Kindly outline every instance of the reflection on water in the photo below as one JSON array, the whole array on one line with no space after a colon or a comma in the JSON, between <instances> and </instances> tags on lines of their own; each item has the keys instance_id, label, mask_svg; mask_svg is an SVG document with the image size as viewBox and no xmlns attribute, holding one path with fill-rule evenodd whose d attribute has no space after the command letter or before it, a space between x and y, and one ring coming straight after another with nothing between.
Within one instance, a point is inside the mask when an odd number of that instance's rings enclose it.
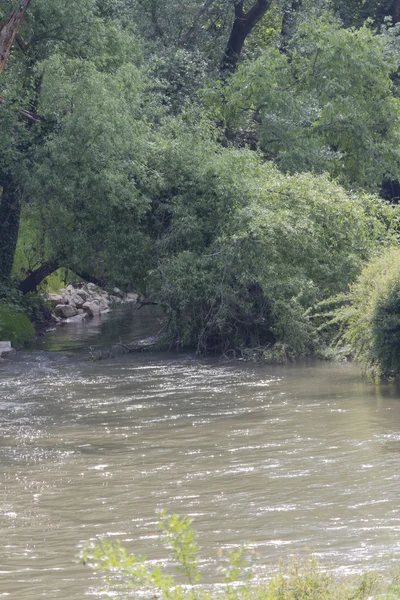
<instances>
[{"instance_id":1,"label":"reflection on water","mask_svg":"<svg viewBox=\"0 0 400 600\"><path fill-rule=\"evenodd\" d=\"M367 567L386 569L400 556L399 458L400 446L400 405L398 392L392 388L377 388L362 382L356 366L325 363L277 367L199 359L190 355L145 354L120 356L95 363L85 362L79 354L68 356L38 351L19 355L0 364L0 452L2 471L0 478L0 527L3 543L0 553L0 596L33 600L41 597L80 600L87 594L98 595L97 581L90 572L74 562L78 544L105 535L121 539L130 550L158 561L165 553L158 543L156 510L163 509L193 516L200 536L202 564L206 578L210 579L217 549L250 542L257 551L261 562L276 564L279 558L314 550L321 560L350 572ZM57 344L63 344L59 331Z\"/></svg>"},{"instance_id":2,"label":"reflection on water","mask_svg":"<svg viewBox=\"0 0 400 600\"><path fill-rule=\"evenodd\" d=\"M124 305L105 315L75 323L67 323L53 326L45 336L33 341L30 346L30 350L46 350L54 352L73 353L115 346L120 342L124 344L157 334L161 328L163 323L162 312L152 306L143 306L139 310L135 304Z\"/></svg>"}]
</instances>

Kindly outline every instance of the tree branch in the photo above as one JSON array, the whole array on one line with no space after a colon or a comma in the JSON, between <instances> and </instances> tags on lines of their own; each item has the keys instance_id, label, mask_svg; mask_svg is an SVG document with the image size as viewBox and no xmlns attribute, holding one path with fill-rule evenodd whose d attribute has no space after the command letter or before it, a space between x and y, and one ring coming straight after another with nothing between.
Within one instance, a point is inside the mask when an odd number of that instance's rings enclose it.
<instances>
[{"instance_id":1,"label":"tree branch","mask_svg":"<svg viewBox=\"0 0 400 600\"><path fill-rule=\"evenodd\" d=\"M60 262L57 258L44 263L34 270L30 272L24 280L19 283L18 288L24 295L36 289L42 281L52 273L62 267L71 268L64 264L64 261ZM70 269L75 273L83 280L91 282L100 287L105 283L103 281L85 271Z\"/></svg>"},{"instance_id":2,"label":"tree branch","mask_svg":"<svg viewBox=\"0 0 400 600\"><path fill-rule=\"evenodd\" d=\"M43 120L41 116L36 113L32 111L21 109L20 111L21 115L28 119L30 121L34 123L38 123ZM6 99L2 96L0 96L0 104L2 104L6 103Z\"/></svg>"},{"instance_id":3,"label":"tree branch","mask_svg":"<svg viewBox=\"0 0 400 600\"><path fill-rule=\"evenodd\" d=\"M32 0L24 0L19 2L19 5L13 10L9 16L4 19L0 25L0 73L4 69L10 54L11 47L18 32L19 27L31 1Z\"/></svg>"}]
</instances>

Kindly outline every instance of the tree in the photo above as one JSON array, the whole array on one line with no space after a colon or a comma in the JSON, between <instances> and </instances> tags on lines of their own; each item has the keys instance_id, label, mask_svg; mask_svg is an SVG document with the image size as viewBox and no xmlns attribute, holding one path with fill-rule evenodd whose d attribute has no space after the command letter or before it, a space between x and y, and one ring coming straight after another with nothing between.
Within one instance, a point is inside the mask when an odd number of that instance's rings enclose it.
<instances>
[{"instance_id":1,"label":"tree","mask_svg":"<svg viewBox=\"0 0 400 600\"><path fill-rule=\"evenodd\" d=\"M400 321L399 317L400 265L400 251L397 245L393 245L377 256L373 257L365 266L346 296L338 297L339 308L333 312L333 318L329 320L330 325L340 326L339 342L350 345L352 354L361 364L365 372L378 382L383 378L398 379L400 375Z\"/></svg>"},{"instance_id":2,"label":"tree","mask_svg":"<svg viewBox=\"0 0 400 600\"><path fill-rule=\"evenodd\" d=\"M281 35L281 51L286 52L288 44L291 38L295 32L296 20L296 14L302 6L302 0L289 0L283 12L282 20Z\"/></svg>"},{"instance_id":3,"label":"tree","mask_svg":"<svg viewBox=\"0 0 400 600\"><path fill-rule=\"evenodd\" d=\"M344 22L345 26L362 26L367 19L371 19L378 27L382 24L385 18L390 17L394 24L400 21L400 0L355 0L351 3L346 0L333 0L332 4L333 8L337 11Z\"/></svg>"},{"instance_id":4,"label":"tree","mask_svg":"<svg viewBox=\"0 0 400 600\"><path fill-rule=\"evenodd\" d=\"M271 0L257 0L246 12L244 9L244 0L235 0L234 5L234 20L225 51L221 64L222 71L235 71L246 39L251 33L257 24L265 14L271 5Z\"/></svg>"},{"instance_id":5,"label":"tree","mask_svg":"<svg viewBox=\"0 0 400 600\"><path fill-rule=\"evenodd\" d=\"M19 27L31 1L32 0L23 0L0 24L0 73L3 70L8 59L11 47L18 32Z\"/></svg>"},{"instance_id":6,"label":"tree","mask_svg":"<svg viewBox=\"0 0 400 600\"><path fill-rule=\"evenodd\" d=\"M8 171L0 182L1 197L0 198L0 283L7 282L10 278L19 229L19 223L21 206L18 187ZM26 12L30 4L30 0L23 0L0 24L0 73L2 72L8 59L13 42L18 32L19 27Z\"/></svg>"},{"instance_id":7,"label":"tree","mask_svg":"<svg viewBox=\"0 0 400 600\"><path fill-rule=\"evenodd\" d=\"M184 49L188 51L199 51L212 69L218 66L222 72L233 72L236 68L246 41L272 5L272 0L208 0L184 1L170 0L166 2L154 0L145 4L140 0L127 4L125 0L120 0L113 13L123 18L125 22L132 20L137 23L144 38L149 40L149 46L154 54L161 48L163 53L167 49Z\"/></svg>"},{"instance_id":8,"label":"tree","mask_svg":"<svg viewBox=\"0 0 400 600\"><path fill-rule=\"evenodd\" d=\"M371 196L350 194L325 176L317 177L308 174L285 176L269 164L263 164L257 154L249 150L223 149L209 138L200 126L194 131L192 118L190 125L181 124L175 138L165 135L158 162L158 171L163 174L158 192L152 196L158 218L156 224L158 265L149 272L148 287L153 290L153 298L166 307L169 325L169 340L172 345L194 346L200 351L237 351L241 348L259 348L261 352L277 343L284 344L289 353L298 354L314 351L318 344L316 328L304 313L317 301L344 290L362 268L362 261L386 239L391 239L385 231L385 222L391 222L393 210Z\"/></svg>"},{"instance_id":9,"label":"tree","mask_svg":"<svg viewBox=\"0 0 400 600\"><path fill-rule=\"evenodd\" d=\"M50 155L49 148L56 145L57 136L66 131L64 126L72 112L73 98L69 98L70 104L63 107L64 113L55 111L55 103L50 111L45 99L48 91L42 84L47 79L52 65L58 62L61 74L65 74L64 66L79 57L75 65L77 75L87 65L99 73L117 70L123 63L132 64L139 60L138 44L116 24L112 22L107 23L98 16L96 1L90 0L65 2L38 0L32 5L28 20L24 22L20 32L20 42L3 74L3 101L0 105L2 124L2 135L0 141L0 187L2 191L0 209L0 282L9 282L17 243L21 213L24 206L40 212L41 226L44 233L41 237L47 238L50 198L43 198L38 188L40 176L33 185L34 173L40 174L44 170L43 149L47 149L47 161ZM47 265L37 265L37 277L31 279L37 280L40 274L45 274L50 264L69 266L75 261L61 252L56 255L53 248L49 256L50 245L46 243L40 245L43 251L39 259ZM111 119L113 107L108 106L108 114L101 112L104 128ZM87 111L86 118L88 123L94 122L94 114ZM61 152L66 165L72 164L71 159ZM100 93L101 87L99 78L99 88L93 91L93 99ZM37 111L41 112L40 117L33 116ZM64 92L59 90L61 98ZM49 183L53 177L49 174ZM73 151L77 154L76 146Z\"/></svg>"},{"instance_id":10,"label":"tree","mask_svg":"<svg viewBox=\"0 0 400 600\"><path fill-rule=\"evenodd\" d=\"M58 127L33 150L25 166L24 192L31 199L27 208L40 224L40 230L45 233L45 255L49 265L67 266L78 273L85 271L99 280L126 286L143 277L149 253L149 240L140 228L149 204L149 198L141 192L138 182L146 178L146 160L152 140L146 117L151 116L152 102L146 91L147 82L141 70L132 63L121 64L119 68L111 73L97 67L94 61L82 61L55 56L41 64L42 82L39 109L44 119L54 121Z\"/></svg>"},{"instance_id":11,"label":"tree","mask_svg":"<svg viewBox=\"0 0 400 600\"><path fill-rule=\"evenodd\" d=\"M274 159L283 171L300 171L329 172L347 185L355 185L377 191L385 177L395 179L400 176L400 155L398 151L400 138L400 107L392 77L397 69L396 57L385 37L377 34L367 27L356 30L342 28L330 14L321 17L302 20L288 47L289 53L282 54L275 48L268 48L261 57L239 70L226 90L226 115L229 126L255 131L259 137L259 145L266 157Z\"/></svg>"}]
</instances>

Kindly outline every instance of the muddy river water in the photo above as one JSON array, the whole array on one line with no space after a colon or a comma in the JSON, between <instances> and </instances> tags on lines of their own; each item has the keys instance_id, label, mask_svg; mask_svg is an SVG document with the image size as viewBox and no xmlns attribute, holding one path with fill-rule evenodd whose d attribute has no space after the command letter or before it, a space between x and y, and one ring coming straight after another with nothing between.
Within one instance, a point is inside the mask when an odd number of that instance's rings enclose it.
<instances>
[{"instance_id":1,"label":"muddy river water","mask_svg":"<svg viewBox=\"0 0 400 600\"><path fill-rule=\"evenodd\" d=\"M192 517L199 535L201 564L205 579L211 581L218 548L231 548L248 541L264 564L276 564L280 559L313 551L321 561L347 573L372 568L385 571L400 559L400 392L392 387L376 387L363 381L356 365L324 362L282 366L223 361L216 358L200 359L193 354L160 353L122 354L91 361L99 348L147 331L146 317L133 312L106 320L61 328L37 342L34 348L0 363L0 597L30 600L44 598L76 600L100 595L99 582L91 571L76 562L80 544L105 536L123 541L130 550L157 562L165 556L157 527L157 511L163 509Z\"/></svg>"}]
</instances>

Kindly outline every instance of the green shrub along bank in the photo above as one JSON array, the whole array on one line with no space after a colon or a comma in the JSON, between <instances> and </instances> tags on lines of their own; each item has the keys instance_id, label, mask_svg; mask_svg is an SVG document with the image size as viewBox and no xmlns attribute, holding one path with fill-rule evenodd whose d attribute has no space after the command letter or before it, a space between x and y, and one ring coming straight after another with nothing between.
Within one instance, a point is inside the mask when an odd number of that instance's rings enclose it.
<instances>
[{"instance_id":1,"label":"green shrub along bank","mask_svg":"<svg viewBox=\"0 0 400 600\"><path fill-rule=\"evenodd\" d=\"M335 313L331 323L340 326L340 343L349 344L353 355L362 365L366 373L377 381L383 378L398 378L400 374L400 249L396 246L390 248L367 263L355 283L351 286L349 294L345 298L345 302Z\"/></svg>"},{"instance_id":2,"label":"green shrub along bank","mask_svg":"<svg viewBox=\"0 0 400 600\"><path fill-rule=\"evenodd\" d=\"M102 541L90 544L80 552L82 563L103 574L107 589L115 598L125 598L136 589L144 597L174 600L365 600L374 598L376 600L393 600L400 599L400 580L395 577L390 584L374 573L367 573L359 577L339 580L330 572L319 567L317 561L312 558L302 561L293 562L285 568L282 563L274 572L256 569L253 553L245 547L233 549L225 555L219 552L218 571L221 582L210 591L210 587L201 583L201 573L199 569L196 535L192 528L190 519L163 514L161 522L162 538L170 552L167 563L176 565L176 576L162 566L150 567L144 559L130 555L120 543Z\"/></svg>"},{"instance_id":3,"label":"green shrub along bank","mask_svg":"<svg viewBox=\"0 0 400 600\"><path fill-rule=\"evenodd\" d=\"M182 155L183 145L182 138L178 154L175 148L169 171L172 182L164 181L165 187L175 185L175 199L169 206L168 228L160 236L157 246L160 265L149 276L149 287L154 290L154 298L164 306L167 312L171 345L196 347L199 352L240 353L256 349L260 357L269 357L271 348L278 344L280 356L299 356L316 352L323 341L307 312L315 303L340 292L345 292L362 268L363 262L392 240L391 225L397 211L371 195L350 193L327 177L308 174L285 175L269 164L262 163L254 153L234 150L218 152L198 140L187 141L188 149ZM189 146L197 149L190 155Z\"/></svg>"},{"instance_id":4,"label":"green shrub along bank","mask_svg":"<svg viewBox=\"0 0 400 600\"><path fill-rule=\"evenodd\" d=\"M17 348L22 346L34 336L35 332L34 328L28 317L23 313L21 309L15 306L0 303L0 339L4 341L11 341L13 347Z\"/></svg>"}]
</instances>

